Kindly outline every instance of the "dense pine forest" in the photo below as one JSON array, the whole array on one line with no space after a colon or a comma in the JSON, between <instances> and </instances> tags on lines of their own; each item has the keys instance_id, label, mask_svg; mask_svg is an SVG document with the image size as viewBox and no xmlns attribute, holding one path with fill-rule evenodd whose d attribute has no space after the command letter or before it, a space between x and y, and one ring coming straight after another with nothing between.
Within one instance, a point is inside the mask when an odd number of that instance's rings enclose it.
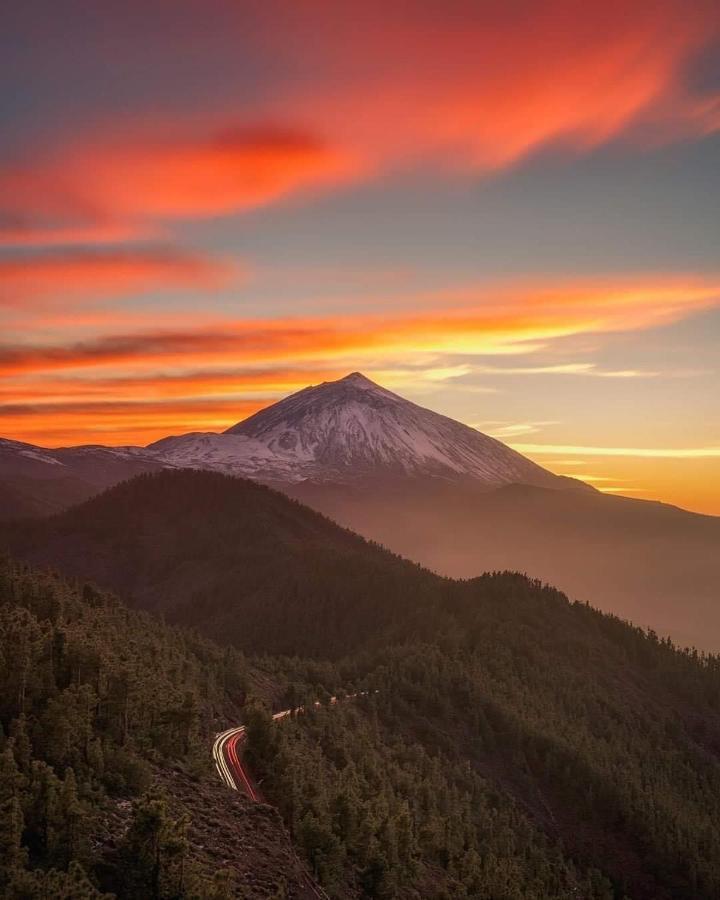
<instances>
[{"instance_id":1,"label":"dense pine forest","mask_svg":"<svg viewBox=\"0 0 720 900\"><path fill-rule=\"evenodd\" d=\"M270 731L260 713L252 717L250 756L320 879L343 897L351 885L364 896L474 897L709 898L720 896L720 661L679 650L662 641L517 575L488 576L465 584L457 608L465 627L439 624L434 642L408 643L328 667L282 662L274 670L293 700L310 684L318 694L349 682L368 690L368 696L302 715Z\"/></svg>"},{"instance_id":2,"label":"dense pine forest","mask_svg":"<svg viewBox=\"0 0 720 900\"><path fill-rule=\"evenodd\" d=\"M81 581L77 587L18 564L4 563L0 580L2 771L2 881L4 896L223 897L300 896L288 856L270 858L288 833L317 880L332 898L428 898L664 900L720 897L720 662L599 613L517 573L494 573L464 582L442 579L385 552L266 488L208 473L185 472L139 478L58 517L6 531L3 541L22 557L116 589L123 598L226 641L225 647L135 610ZM247 759L269 805L233 800L209 770L211 732L244 720L248 727ZM208 860L207 849L236 831L245 835L242 853L249 857L242 877L223 871L229 850ZM322 705L276 724L268 714L318 699ZM283 874L276 884L250 880L260 864ZM185 804L173 807L174 794L181 783ZM322 701L357 693L332 706Z\"/></svg>"},{"instance_id":3,"label":"dense pine forest","mask_svg":"<svg viewBox=\"0 0 720 900\"><path fill-rule=\"evenodd\" d=\"M209 744L216 725L239 719L247 690L247 666L241 655L229 648L220 648L190 632L171 628L146 614L132 611L115 599L87 585L81 587L4 560L0 562L0 898L46 898L205 898L281 896L303 880L279 819L269 809L255 809L223 788L210 766Z\"/></svg>"}]
</instances>

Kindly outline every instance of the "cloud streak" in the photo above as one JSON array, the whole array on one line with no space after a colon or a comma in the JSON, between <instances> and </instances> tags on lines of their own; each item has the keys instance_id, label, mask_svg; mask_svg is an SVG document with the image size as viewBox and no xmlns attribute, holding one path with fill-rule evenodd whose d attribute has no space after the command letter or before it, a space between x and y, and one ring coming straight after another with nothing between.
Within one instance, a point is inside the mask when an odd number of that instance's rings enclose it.
<instances>
[{"instance_id":1,"label":"cloud streak","mask_svg":"<svg viewBox=\"0 0 720 900\"><path fill-rule=\"evenodd\" d=\"M643 378L656 377L660 375L659 371L633 369L609 370L599 368L593 363L564 363L560 364L529 366L472 366L472 371L476 374L507 375L556 375L585 376L603 378Z\"/></svg>"},{"instance_id":2,"label":"cloud streak","mask_svg":"<svg viewBox=\"0 0 720 900\"><path fill-rule=\"evenodd\" d=\"M597 456L651 458L660 459L699 459L720 458L720 446L714 446L683 448L659 448L603 447L563 444L512 443L512 447L522 453L533 455L558 454L574 454L582 456Z\"/></svg>"},{"instance_id":3,"label":"cloud streak","mask_svg":"<svg viewBox=\"0 0 720 900\"><path fill-rule=\"evenodd\" d=\"M0 308L19 308L24 311L70 300L85 300L141 294L148 291L168 288L181 289L214 289L227 282L238 269L228 264L181 252L157 251L72 252L0 258Z\"/></svg>"},{"instance_id":4,"label":"cloud streak","mask_svg":"<svg viewBox=\"0 0 720 900\"><path fill-rule=\"evenodd\" d=\"M475 428L501 440L504 440L526 434L536 433L542 431L545 427L561 424L556 420L545 420L533 422L518 422L514 423L495 420L476 423L468 423L471 427Z\"/></svg>"},{"instance_id":5,"label":"cloud streak","mask_svg":"<svg viewBox=\"0 0 720 900\"><path fill-rule=\"evenodd\" d=\"M14 245L135 240L177 221L237 214L299 194L315 193L377 175L417 169L487 174L512 166L542 148L582 153L623 136L629 145L644 146L707 135L720 129L720 93L691 89L686 69L720 32L718 5L704 0L642 0L579 4L571 0L529 0L503 5L456 0L441 11L435 4L390 4L367 0L339 4L325 0L304 5L300 16L294 3L276 0L238 15L224 2L202 28L225 28L234 54L241 54L250 33L269 61L260 102L238 104L239 83L220 78L220 60L200 58L202 70L217 75L212 97L188 95L172 115L126 110L121 125L110 126L100 113L34 152L28 147L23 164L0 164L0 242ZM173 50L158 37L163 54Z\"/></svg>"},{"instance_id":6,"label":"cloud streak","mask_svg":"<svg viewBox=\"0 0 720 900\"><path fill-rule=\"evenodd\" d=\"M521 355L530 353L547 342L570 335L635 330L678 321L692 312L716 306L720 300L720 280L674 277L641 283L636 279L624 281L579 282L554 286L480 286L474 290L450 291L435 296L435 309L418 314L387 316L346 315L333 317L239 320L233 319L205 328L116 334L62 346L46 345L0 346L0 361L6 373L115 365L144 365L169 362L204 364L241 360L245 363L266 361L313 360L316 364L350 356L361 358L381 353L387 357L403 353L447 353L475 355ZM11 285L18 273L12 266L7 280ZM44 276L36 288L41 292L48 289ZM113 268L109 287L116 286ZM130 278L137 277L131 266Z\"/></svg>"},{"instance_id":7,"label":"cloud streak","mask_svg":"<svg viewBox=\"0 0 720 900\"><path fill-rule=\"evenodd\" d=\"M239 127L225 122L221 128L181 122L168 122L130 126L124 134L89 134L40 154L24 165L0 169L0 210L7 225L0 229L0 243L21 244L101 243L136 239L165 232L164 222L180 219L209 218L249 210L310 187L323 188L355 176L358 165L348 152L343 152L304 132L279 127Z\"/></svg>"},{"instance_id":8,"label":"cloud streak","mask_svg":"<svg viewBox=\"0 0 720 900\"><path fill-rule=\"evenodd\" d=\"M162 401L156 399L127 401L108 400L95 402L43 403L25 406L17 404L0 407L0 425L3 434L22 433L27 441L45 446L72 445L97 442L109 444L145 444L174 432L179 433L195 430L219 430L228 423L244 418L266 405L268 400L249 400L236 397L231 399L205 398Z\"/></svg>"},{"instance_id":9,"label":"cloud streak","mask_svg":"<svg viewBox=\"0 0 720 900\"><path fill-rule=\"evenodd\" d=\"M330 380L355 367L386 374L389 383L399 383L409 371L402 361L412 360L413 379L431 385L467 376L468 365L451 365L460 356L477 360L470 368L474 373L533 375L546 373L581 375L599 374L589 364L500 366L481 363L478 358L491 356L526 357L556 339L571 334L612 332L668 323L720 303L720 279L670 279L657 277L653 280L608 280L546 285L496 285L451 291L422 299L423 313L388 316L347 315L276 319L199 318L195 324L168 329L138 327L65 343L30 341L0 344L0 399L13 404L0 419L0 430L9 436L28 436L34 418L52 429L72 420L81 436L82 411L102 393L109 403L128 403L140 391L157 398L159 404L172 400L179 414L178 425L191 429L211 426L198 411L205 407L218 427L227 422L220 413L231 413L233 398L272 397L318 380ZM135 410L137 431L154 413L145 405ZM126 441L130 420L115 418L118 440ZM40 299L51 279L41 278L37 288ZM158 428L166 427L171 407L166 408ZM552 448L552 453L573 454L573 448ZM119 283L114 274L108 286L114 290Z\"/></svg>"}]
</instances>

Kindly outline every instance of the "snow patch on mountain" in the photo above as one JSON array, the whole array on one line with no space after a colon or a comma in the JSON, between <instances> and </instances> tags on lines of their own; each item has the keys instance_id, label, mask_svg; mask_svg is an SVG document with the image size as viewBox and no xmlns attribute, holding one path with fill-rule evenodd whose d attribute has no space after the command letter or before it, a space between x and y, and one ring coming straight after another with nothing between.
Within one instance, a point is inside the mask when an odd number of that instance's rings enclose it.
<instances>
[{"instance_id":1,"label":"snow patch on mountain","mask_svg":"<svg viewBox=\"0 0 720 900\"><path fill-rule=\"evenodd\" d=\"M15 458L21 458L50 465L63 465L62 461L53 456L51 451L26 443L13 440L0 438L0 460Z\"/></svg>"},{"instance_id":2,"label":"snow patch on mountain","mask_svg":"<svg viewBox=\"0 0 720 900\"><path fill-rule=\"evenodd\" d=\"M156 458L174 466L206 468L269 482L346 482L365 477L436 477L455 480L470 479L492 486L518 482L552 487L564 487L566 482L496 440L468 426L417 405L380 386L357 372L344 378L303 389L244 420L222 434L196 433L163 439L147 448Z\"/></svg>"},{"instance_id":3,"label":"snow patch on mountain","mask_svg":"<svg viewBox=\"0 0 720 900\"><path fill-rule=\"evenodd\" d=\"M153 471L168 464L157 459L155 455L140 447L108 447L100 445L89 445L50 449L15 440L0 438L0 476L22 476L40 478L80 477L91 483L114 483L112 473L117 472L117 480L145 471Z\"/></svg>"}]
</instances>

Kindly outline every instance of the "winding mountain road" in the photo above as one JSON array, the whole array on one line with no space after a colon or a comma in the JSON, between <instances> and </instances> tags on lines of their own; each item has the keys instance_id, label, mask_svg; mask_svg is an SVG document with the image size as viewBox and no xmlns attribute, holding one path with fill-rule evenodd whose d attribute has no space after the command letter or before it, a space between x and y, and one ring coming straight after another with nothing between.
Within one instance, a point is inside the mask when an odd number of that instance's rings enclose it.
<instances>
[{"instance_id":1,"label":"winding mountain road","mask_svg":"<svg viewBox=\"0 0 720 900\"><path fill-rule=\"evenodd\" d=\"M246 738L246 726L236 726L221 732L216 735L212 751L216 768L221 778L228 787L237 791L243 791L253 802L259 802L261 798L247 770L242 764L240 747ZM303 713L307 708L301 706L281 711L272 715L272 721L278 721L292 715ZM366 691L345 695L342 699L348 700L367 695ZM334 705L339 701L335 695L328 700L328 705ZM322 705L319 700L314 702L313 706L318 707Z\"/></svg>"},{"instance_id":2,"label":"winding mountain road","mask_svg":"<svg viewBox=\"0 0 720 900\"><path fill-rule=\"evenodd\" d=\"M241 760L241 752L238 748L246 740L246 726L237 726L217 734L213 746L213 757L217 771L227 786L234 790L244 791L252 801L259 802L261 798ZM305 707L298 707L273 714L272 721L278 721L292 714L303 712ZM329 703L336 703L336 698L332 697ZM316 707L321 704L316 702Z\"/></svg>"},{"instance_id":3,"label":"winding mountain road","mask_svg":"<svg viewBox=\"0 0 720 900\"><path fill-rule=\"evenodd\" d=\"M244 792L252 802L263 802L261 797L241 759L241 747L246 738L246 726L235 726L216 735L212 752L216 768L223 782L231 789ZM298 857L294 847L289 842L289 847L299 871L300 876L307 890L318 900L329 900L328 896L319 885L315 883ZM305 712L304 706L277 712L272 717L273 721L278 721L292 715ZM368 692L349 695L344 699L349 699L359 696L364 696ZM339 701L334 695L328 702L332 706ZM318 700L313 705L317 707L322 705Z\"/></svg>"},{"instance_id":4,"label":"winding mountain road","mask_svg":"<svg viewBox=\"0 0 720 900\"><path fill-rule=\"evenodd\" d=\"M227 786L234 790L243 790L252 801L257 802L259 797L241 761L237 746L245 740L245 726L239 726L225 731L217 735L213 747L213 756L218 773Z\"/></svg>"}]
</instances>

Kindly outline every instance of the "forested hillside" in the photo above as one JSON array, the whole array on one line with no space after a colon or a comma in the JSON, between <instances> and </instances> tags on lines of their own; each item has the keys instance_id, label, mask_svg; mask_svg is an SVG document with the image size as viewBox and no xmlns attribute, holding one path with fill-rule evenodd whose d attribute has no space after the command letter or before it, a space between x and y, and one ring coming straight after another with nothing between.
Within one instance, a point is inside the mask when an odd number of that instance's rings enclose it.
<instances>
[{"instance_id":1,"label":"forested hillside","mask_svg":"<svg viewBox=\"0 0 720 900\"><path fill-rule=\"evenodd\" d=\"M285 897L295 885L300 897L303 882L279 821L270 811L254 807L226 791L210 769L209 745L215 725L237 720L248 687L244 659L232 649L219 649L198 636L166 627L146 614L137 613L87 585L82 590L4 561L0 563L0 898L88 898L106 896L125 898Z\"/></svg>"},{"instance_id":2,"label":"forested hillside","mask_svg":"<svg viewBox=\"0 0 720 900\"><path fill-rule=\"evenodd\" d=\"M647 900L718 897L720 886L720 661L676 650L671 645L518 576L498 574L466 583L458 593L454 617L440 624L433 642L413 642L332 665L277 662L273 676L286 684L289 700L302 699L303 690L323 694L347 683L370 690L368 697L301 715L269 732L257 715L250 730L252 763L266 776L265 789L281 810L320 878L343 897L352 889L364 896L535 898L558 897L635 898Z\"/></svg>"},{"instance_id":3,"label":"forested hillside","mask_svg":"<svg viewBox=\"0 0 720 900\"><path fill-rule=\"evenodd\" d=\"M141 774L176 756L181 766L197 879L209 862L198 849L247 827L247 808L234 817L221 813L226 794L186 775L208 753L212 717L224 726L248 722L248 763L320 882L333 898L420 898L709 900L720 894L720 660L684 650L515 573L497 573L462 582L439 578L353 535L268 488L210 473L171 472L137 479L58 517L5 532L5 539L28 558L99 579L139 603L206 630L247 651L248 705L235 654L126 610L91 587L81 597L44 576L9 572L4 581L5 617L23 627L6 631L3 643L12 649L2 672L7 756L6 803L23 814L22 830L6 831L14 879L25 865L64 868L70 856L55 857L53 828L37 816L32 765L17 747L31 745L30 758L52 768L54 788L96 811L146 787ZM113 839L74 856L100 887L129 897L122 854L136 831L126 825ZM361 690L368 693L273 724L269 712ZM290 873L288 859L273 862L273 841L250 864ZM222 816L210 839L193 823ZM179 887L168 869L175 897L195 896L187 885ZM52 724L58 703L73 726ZM52 727L62 736L49 744L45 736Z\"/></svg>"}]
</instances>

